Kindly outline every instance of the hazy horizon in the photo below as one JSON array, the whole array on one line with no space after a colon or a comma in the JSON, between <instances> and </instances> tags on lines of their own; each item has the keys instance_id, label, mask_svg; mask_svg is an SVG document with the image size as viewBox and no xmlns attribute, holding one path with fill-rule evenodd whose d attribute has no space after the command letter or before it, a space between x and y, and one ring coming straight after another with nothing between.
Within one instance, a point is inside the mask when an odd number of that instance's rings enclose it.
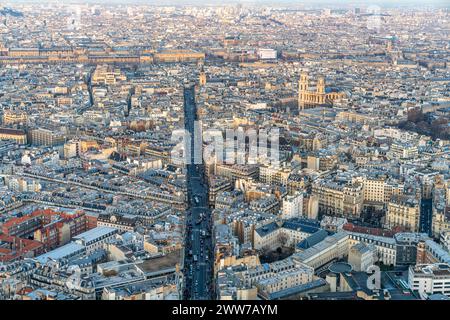
<instances>
[{"instance_id":1,"label":"hazy horizon","mask_svg":"<svg viewBox=\"0 0 450 320\"><path fill-rule=\"evenodd\" d=\"M6 6L9 4L24 4L28 3L53 4L101 4L105 5L112 4L144 4L161 6L170 5L230 5L234 4L263 5L277 5L286 6L290 5L295 6L301 5L316 6L364 6L377 5L385 7L408 6L429 6L450 7L450 1L446 0L395 0L391 1L387 0L373 0L369 1L357 0L297 0L299 1L291 0L230 0L226 1L220 0L51 0L47 1L33 0L11 0L0 2L0 5Z\"/></svg>"}]
</instances>

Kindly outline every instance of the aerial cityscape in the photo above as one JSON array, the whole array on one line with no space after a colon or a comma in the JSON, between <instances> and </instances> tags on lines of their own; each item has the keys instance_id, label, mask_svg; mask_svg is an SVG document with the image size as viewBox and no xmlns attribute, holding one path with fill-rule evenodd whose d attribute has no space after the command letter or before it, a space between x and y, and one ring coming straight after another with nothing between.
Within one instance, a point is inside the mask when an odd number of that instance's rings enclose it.
<instances>
[{"instance_id":1,"label":"aerial cityscape","mask_svg":"<svg viewBox=\"0 0 450 320\"><path fill-rule=\"evenodd\" d=\"M307 1L265 3L261 1L156 3L116 1L9 1L0 3L0 300L303 300L382 300L450 300L450 2L430 1L420 4L383 5L382 1L329 1L323 4Z\"/></svg>"}]
</instances>

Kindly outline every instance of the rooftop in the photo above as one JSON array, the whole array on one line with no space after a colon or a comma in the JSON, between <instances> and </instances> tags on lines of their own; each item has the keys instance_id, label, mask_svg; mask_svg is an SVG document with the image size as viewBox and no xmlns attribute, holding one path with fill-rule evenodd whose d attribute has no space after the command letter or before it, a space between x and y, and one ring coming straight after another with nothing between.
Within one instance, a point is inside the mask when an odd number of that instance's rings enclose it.
<instances>
[{"instance_id":1,"label":"rooftop","mask_svg":"<svg viewBox=\"0 0 450 320\"><path fill-rule=\"evenodd\" d=\"M83 243L88 243L95 240L105 236L109 234L116 233L117 233L118 229L109 227L105 227L101 226L103 227L97 227L80 234L72 238L75 241L79 240L85 242Z\"/></svg>"},{"instance_id":2,"label":"rooftop","mask_svg":"<svg viewBox=\"0 0 450 320\"><path fill-rule=\"evenodd\" d=\"M37 257L36 258L39 262L43 264L47 262L48 259L54 260L58 260L66 258L69 256L77 255L82 253L85 251L85 247L83 245L73 242L72 242L51 251Z\"/></svg>"}]
</instances>

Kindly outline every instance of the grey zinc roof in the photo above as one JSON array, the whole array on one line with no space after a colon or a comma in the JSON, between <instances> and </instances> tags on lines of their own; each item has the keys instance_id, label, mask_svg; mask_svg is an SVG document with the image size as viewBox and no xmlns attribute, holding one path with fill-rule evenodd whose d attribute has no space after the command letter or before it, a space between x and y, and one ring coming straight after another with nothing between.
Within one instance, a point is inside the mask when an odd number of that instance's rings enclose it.
<instances>
[{"instance_id":1,"label":"grey zinc roof","mask_svg":"<svg viewBox=\"0 0 450 320\"><path fill-rule=\"evenodd\" d=\"M323 240L328 236L328 232L326 230L320 229L319 230L312 234L308 237L297 244L297 249L302 249L304 250L309 248L315 245Z\"/></svg>"},{"instance_id":2,"label":"grey zinc roof","mask_svg":"<svg viewBox=\"0 0 450 320\"><path fill-rule=\"evenodd\" d=\"M263 237L278 229L279 227L276 222L272 222L268 224L260 227L255 230L258 234L259 236Z\"/></svg>"}]
</instances>

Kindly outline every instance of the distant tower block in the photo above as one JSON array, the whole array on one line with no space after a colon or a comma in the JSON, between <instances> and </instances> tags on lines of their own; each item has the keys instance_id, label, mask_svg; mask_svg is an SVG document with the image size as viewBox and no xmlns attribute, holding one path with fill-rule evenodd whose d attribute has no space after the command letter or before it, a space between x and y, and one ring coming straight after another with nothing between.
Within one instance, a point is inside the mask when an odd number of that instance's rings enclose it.
<instances>
[{"instance_id":1,"label":"distant tower block","mask_svg":"<svg viewBox=\"0 0 450 320\"><path fill-rule=\"evenodd\" d=\"M199 85L201 86L205 86L207 82L206 73L205 74L203 67L200 73L199 80Z\"/></svg>"}]
</instances>

